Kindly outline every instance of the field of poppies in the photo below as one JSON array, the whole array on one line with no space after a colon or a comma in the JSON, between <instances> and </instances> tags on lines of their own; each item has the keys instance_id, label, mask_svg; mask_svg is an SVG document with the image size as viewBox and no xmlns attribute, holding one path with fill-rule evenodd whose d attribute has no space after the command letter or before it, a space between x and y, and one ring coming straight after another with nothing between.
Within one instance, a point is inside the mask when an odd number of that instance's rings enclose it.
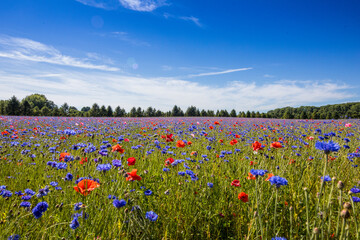
<instances>
[{"instance_id":1,"label":"field of poppies","mask_svg":"<svg viewBox=\"0 0 360 240\"><path fill-rule=\"evenodd\" d=\"M360 157L359 120L299 120L220 118L67 118L45 117L14 117L2 116L0 120L0 234L1 239L322 239L359 239L360 223L360 195L358 162Z\"/></svg>"}]
</instances>

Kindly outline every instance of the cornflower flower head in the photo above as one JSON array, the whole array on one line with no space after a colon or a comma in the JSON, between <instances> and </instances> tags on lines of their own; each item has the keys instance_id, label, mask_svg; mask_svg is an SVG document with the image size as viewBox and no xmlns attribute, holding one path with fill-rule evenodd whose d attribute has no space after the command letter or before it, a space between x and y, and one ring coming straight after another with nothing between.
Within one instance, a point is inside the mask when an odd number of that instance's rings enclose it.
<instances>
[{"instance_id":1,"label":"cornflower flower head","mask_svg":"<svg viewBox=\"0 0 360 240\"><path fill-rule=\"evenodd\" d=\"M327 156L330 152L337 152L340 148L339 144L331 140L327 142L323 141L322 142L318 141L316 142L315 147L316 149L324 151L324 152Z\"/></svg>"}]
</instances>

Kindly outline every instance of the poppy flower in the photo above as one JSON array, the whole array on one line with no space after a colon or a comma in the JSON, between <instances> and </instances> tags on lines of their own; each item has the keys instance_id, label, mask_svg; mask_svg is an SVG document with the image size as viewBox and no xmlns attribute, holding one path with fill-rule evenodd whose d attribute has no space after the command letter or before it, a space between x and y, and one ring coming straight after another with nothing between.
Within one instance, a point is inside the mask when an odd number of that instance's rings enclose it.
<instances>
[{"instance_id":1,"label":"poppy flower","mask_svg":"<svg viewBox=\"0 0 360 240\"><path fill-rule=\"evenodd\" d=\"M215 120L214 125L220 125L220 124L217 120L216 122Z\"/></svg>"},{"instance_id":2,"label":"poppy flower","mask_svg":"<svg viewBox=\"0 0 360 240\"><path fill-rule=\"evenodd\" d=\"M212 130L212 129L215 127L211 126L208 128Z\"/></svg>"},{"instance_id":3,"label":"poppy flower","mask_svg":"<svg viewBox=\"0 0 360 240\"><path fill-rule=\"evenodd\" d=\"M141 177L137 175L137 169L133 169L130 173L126 173L128 174L128 177L126 177L126 181L132 180L133 181L138 180L138 181L142 179Z\"/></svg>"},{"instance_id":4,"label":"poppy flower","mask_svg":"<svg viewBox=\"0 0 360 240\"><path fill-rule=\"evenodd\" d=\"M252 180L256 180L256 176L255 176L250 173L248 173L248 175L247 179Z\"/></svg>"},{"instance_id":5,"label":"poppy flower","mask_svg":"<svg viewBox=\"0 0 360 240\"><path fill-rule=\"evenodd\" d=\"M70 155L70 153L62 152L64 153L60 153L59 161L64 161L65 157Z\"/></svg>"},{"instance_id":6,"label":"poppy flower","mask_svg":"<svg viewBox=\"0 0 360 240\"><path fill-rule=\"evenodd\" d=\"M230 141L230 145L232 145L232 146L236 144L237 143L239 142L235 139L234 139Z\"/></svg>"},{"instance_id":7,"label":"poppy flower","mask_svg":"<svg viewBox=\"0 0 360 240\"><path fill-rule=\"evenodd\" d=\"M99 187L101 185L97 182L89 179L83 179L77 184L78 185L73 187L75 190L76 191L83 195L83 196L87 196L90 192Z\"/></svg>"},{"instance_id":8,"label":"poppy flower","mask_svg":"<svg viewBox=\"0 0 360 240\"><path fill-rule=\"evenodd\" d=\"M270 147L273 148L282 148L283 147L280 142L274 142L272 143L271 143Z\"/></svg>"},{"instance_id":9,"label":"poppy flower","mask_svg":"<svg viewBox=\"0 0 360 240\"><path fill-rule=\"evenodd\" d=\"M265 179L265 181L269 181L270 178L274 176L274 174L270 173L268 174L268 178Z\"/></svg>"},{"instance_id":10,"label":"poppy flower","mask_svg":"<svg viewBox=\"0 0 360 240\"><path fill-rule=\"evenodd\" d=\"M131 157L127 159L128 164L127 162L128 166L131 166L135 164L136 160L134 157Z\"/></svg>"},{"instance_id":11,"label":"poppy flower","mask_svg":"<svg viewBox=\"0 0 360 240\"><path fill-rule=\"evenodd\" d=\"M122 154L123 153L126 151L122 148L123 147L118 144L117 145L112 146L112 152L115 152L116 151Z\"/></svg>"},{"instance_id":12,"label":"poppy flower","mask_svg":"<svg viewBox=\"0 0 360 240\"><path fill-rule=\"evenodd\" d=\"M240 181L236 179L232 181L231 185L236 187L240 187L241 185L240 186Z\"/></svg>"},{"instance_id":13,"label":"poppy flower","mask_svg":"<svg viewBox=\"0 0 360 240\"><path fill-rule=\"evenodd\" d=\"M261 147L261 143L257 141L255 141L252 145L253 150L256 151L264 149Z\"/></svg>"},{"instance_id":14,"label":"poppy flower","mask_svg":"<svg viewBox=\"0 0 360 240\"><path fill-rule=\"evenodd\" d=\"M170 157L171 158L166 159L165 162L165 166L167 166L173 163L174 161L174 159Z\"/></svg>"},{"instance_id":15,"label":"poppy flower","mask_svg":"<svg viewBox=\"0 0 360 240\"><path fill-rule=\"evenodd\" d=\"M187 145L191 145L192 143L193 142L189 141L188 140Z\"/></svg>"},{"instance_id":16,"label":"poppy flower","mask_svg":"<svg viewBox=\"0 0 360 240\"><path fill-rule=\"evenodd\" d=\"M185 144L182 140L178 140L176 146L180 148L184 148L186 145Z\"/></svg>"},{"instance_id":17,"label":"poppy flower","mask_svg":"<svg viewBox=\"0 0 360 240\"><path fill-rule=\"evenodd\" d=\"M238 199L241 200L242 202L246 202L244 203L248 202L248 194L244 193L245 192L241 192L240 194L239 192Z\"/></svg>"},{"instance_id":18,"label":"poppy flower","mask_svg":"<svg viewBox=\"0 0 360 240\"><path fill-rule=\"evenodd\" d=\"M78 163L83 164L86 162L87 162L87 157L83 158L82 157L80 162Z\"/></svg>"},{"instance_id":19,"label":"poppy flower","mask_svg":"<svg viewBox=\"0 0 360 240\"><path fill-rule=\"evenodd\" d=\"M223 139L221 139L220 138L219 143L223 143Z\"/></svg>"},{"instance_id":20,"label":"poppy flower","mask_svg":"<svg viewBox=\"0 0 360 240\"><path fill-rule=\"evenodd\" d=\"M173 137L173 134L167 134L166 137L166 142L173 142L174 141L172 137Z\"/></svg>"}]
</instances>

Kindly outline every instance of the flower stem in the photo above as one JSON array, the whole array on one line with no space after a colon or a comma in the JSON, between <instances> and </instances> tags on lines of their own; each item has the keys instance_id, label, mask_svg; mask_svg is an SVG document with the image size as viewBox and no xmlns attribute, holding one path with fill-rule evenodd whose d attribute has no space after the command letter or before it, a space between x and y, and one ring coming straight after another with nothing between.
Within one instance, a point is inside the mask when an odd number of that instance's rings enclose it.
<instances>
[{"instance_id":1,"label":"flower stem","mask_svg":"<svg viewBox=\"0 0 360 240\"><path fill-rule=\"evenodd\" d=\"M276 235L276 223L277 207L278 192L278 188L276 187L275 201L274 216L274 223L273 234Z\"/></svg>"},{"instance_id":2,"label":"flower stem","mask_svg":"<svg viewBox=\"0 0 360 240\"><path fill-rule=\"evenodd\" d=\"M261 236L264 240L265 239L264 236L261 217L261 212L259 208L259 203L260 199L259 201L258 186L258 180L259 182L258 177L255 181L256 191L255 189L256 195L256 199L257 207L258 215L259 223L261 232Z\"/></svg>"}]
</instances>

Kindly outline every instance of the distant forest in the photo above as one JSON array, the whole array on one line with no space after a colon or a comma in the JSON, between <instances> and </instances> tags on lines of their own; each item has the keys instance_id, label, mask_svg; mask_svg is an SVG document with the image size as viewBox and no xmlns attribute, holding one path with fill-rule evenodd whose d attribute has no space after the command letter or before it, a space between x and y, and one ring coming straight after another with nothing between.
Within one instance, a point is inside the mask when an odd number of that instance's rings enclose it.
<instances>
[{"instance_id":1,"label":"distant forest","mask_svg":"<svg viewBox=\"0 0 360 240\"><path fill-rule=\"evenodd\" d=\"M242 111L238 112L234 109L229 112L226 110L216 110L218 111L199 109L194 106L189 106L185 112L179 107L175 105L171 111L164 112L160 110L150 107L143 109L140 107L134 107L128 112L119 106L114 109L110 106L99 106L96 102L92 106L88 106L78 109L65 103L59 107L52 101L48 100L43 94L32 94L21 100L14 96L7 100L0 100L0 115L31 116L59 116L82 117L172 117L191 116L214 117L231 117L254 118L271 118L294 119L335 119L360 118L360 102L357 102L329 105L319 107L309 106L303 106L295 108L291 107L280 108L268 111L267 113L263 113L252 111Z\"/></svg>"}]
</instances>

